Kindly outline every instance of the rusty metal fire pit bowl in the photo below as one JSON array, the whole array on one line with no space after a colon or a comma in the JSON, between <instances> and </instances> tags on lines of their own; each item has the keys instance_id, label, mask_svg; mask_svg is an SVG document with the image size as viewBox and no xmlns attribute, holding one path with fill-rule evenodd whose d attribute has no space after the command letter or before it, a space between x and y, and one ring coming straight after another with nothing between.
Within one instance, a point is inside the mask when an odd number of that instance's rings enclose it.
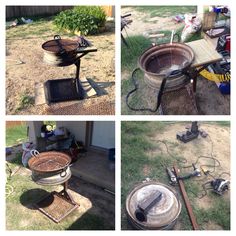
<instances>
[{"instance_id":1,"label":"rusty metal fire pit bowl","mask_svg":"<svg viewBox=\"0 0 236 236\"><path fill-rule=\"evenodd\" d=\"M61 39L60 35L55 35L53 40L50 40L42 44L42 48L44 49L44 61L48 64L50 64L56 66L67 66L72 64L76 61L77 51L79 47L79 43L77 41L69 39Z\"/></svg>"},{"instance_id":2,"label":"rusty metal fire pit bowl","mask_svg":"<svg viewBox=\"0 0 236 236\"><path fill-rule=\"evenodd\" d=\"M68 155L64 153L51 151L49 152L44 152L40 153L35 150L32 152L32 156L29 161L28 164L32 172L32 178L35 183L42 185L56 185L61 184L65 182L69 179L70 179L71 175L70 167L69 166L71 162L71 157Z\"/></svg>"},{"instance_id":3,"label":"rusty metal fire pit bowl","mask_svg":"<svg viewBox=\"0 0 236 236\"><path fill-rule=\"evenodd\" d=\"M176 43L172 43L164 44L154 46L146 50L140 57L138 63L140 68L144 73L144 79L146 83L150 86L155 89L160 89L162 81L166 76L172 72L177 71L187 71L194 59L194 53L192 49L188 45L180 43ZM167 80L165 86L165 91L170 91L181 88L191 81L184 74L180 73L173 73Z\"/></svg>"},{"instance_id":4,"label":"rusty metal fire pit bowl","mask_svg":"<svg viewBox=\"0 0 236 236\"><path fill-rule=\"evenodd\" d=\"M173 228L178 218L181 211L181 203L178 197L176 192L168 186L158 182L152 181L148 181L139 185L132 190L127 197L126 202L126 211L128 219L131 224L135 229L150 230L165 230Z\"/></svg>"}]
</instances>

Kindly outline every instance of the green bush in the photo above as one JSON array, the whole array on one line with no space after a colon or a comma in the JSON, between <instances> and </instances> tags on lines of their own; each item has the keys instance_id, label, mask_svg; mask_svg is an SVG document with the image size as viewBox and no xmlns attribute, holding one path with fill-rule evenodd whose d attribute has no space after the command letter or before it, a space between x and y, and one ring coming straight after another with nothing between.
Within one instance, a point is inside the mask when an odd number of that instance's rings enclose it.
<instances>
[{"instance_id":1,"label":"green bush","mask_svg":"<svg viewBox=\"0 0 236 236\"><path fill-rule=\"evenodd\" d=\"M101 26L102 28L105 24L106 19L106 15L103 9L99 6L78 6L71 9L60 12L56 17L55 16L54 23L56 26L60 31L64 30L68 30L72 32L78 31L82 31L80 32L85 35L91 34L90 35L99 33Z\"/></svg>"}]
</instances>

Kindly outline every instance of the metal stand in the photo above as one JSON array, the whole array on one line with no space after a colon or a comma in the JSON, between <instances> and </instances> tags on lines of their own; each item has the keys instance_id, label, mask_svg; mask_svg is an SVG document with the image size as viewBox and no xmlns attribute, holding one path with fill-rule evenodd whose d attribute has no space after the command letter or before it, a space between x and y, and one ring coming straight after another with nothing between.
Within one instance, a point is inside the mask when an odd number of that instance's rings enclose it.
<instances>
[{"instance_id":1,"label":"metal stand","mask_svg":"<svg viewBox=\"0 0 236 236\"><path fill-rule=\"evenodd\" d=\"M68 191L68 181L66 181L63 185L63 190L58 193L58 192L54 191L44 197L35 204L35 207L42 213L55 222L58 223L68 215L80 206L76 203L71 196Z\"/></svg>"},{"instance_id":2,"label":"metal stand","mask_svg":"<svg viewBox=\"0 0 236 236\"><path fill-rule=\"evenodd\" d=\"M50 80L49 80L44 83L44 87L45 95L47 103L48 104L55 102L60 102L74 100L80 100L84 99L84 91L80 81L80 70L81 58L90 52L95 52L98 50L95 48L82 48L78 50L78 54L73 64L76 66L75 78L58 79ZM71 64L73 63L66 65L67 66L73 65Z\"/></svg>"},{"instance_id":3,"label":"metal stand","mask_svg":"<svg viewBox=\"0 0 236 236\"><path fill-rule=\"evenodd\" d=\"M67 180L64 184L63 182L63 190L59 192L60 195L65 198L69 201L70 201L74 204L76 204L73 199L69 192L68 191L68 182Z\"/></svg>"}]
</instances>

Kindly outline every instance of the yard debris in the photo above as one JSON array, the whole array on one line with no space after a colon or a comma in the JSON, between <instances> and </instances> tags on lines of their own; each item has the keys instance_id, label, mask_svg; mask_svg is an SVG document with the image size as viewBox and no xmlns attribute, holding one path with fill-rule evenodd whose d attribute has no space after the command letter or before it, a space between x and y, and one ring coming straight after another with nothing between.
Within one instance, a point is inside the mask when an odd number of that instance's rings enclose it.
<instances>
[{"instance_id":1,"label":"yard debris","mask_svg":"<svg viewBox=\"0 0 236 236\"><path fill-rule=\"evenodd\" d=\"M26 19L23 17L21 17L21 21L26 24L34 23L33 22L33 20L31 19Z\"/></svg>"},{"instance_id":2,"label":"yard debris","mask_svg":"<svg viewBox=\"0 0 236 236\"><path fill-rule=\"evenodd\" d=\"M20 59L16 60L17 59L6 59L6 61L11 61L16 62L8 65L9 66L11 66L24 64L26 63Z\"/></svg>"},{"instance_id":3,"label":"yard debris","mask_svg":"<svg viewBox=\"0 0 236 236\"><path fill-rule=\"evenodd\" d=\"M22 156L22 163L24 167L27 167L28 166L28 162L32 155L31 154L31 150L35 149L36 145L31 142L25 142L27 143L23 143L22 146L23 151Z\"/></svg>"},{"instance_id":4,"label":"yard debris","mask_svg":"<svg viewBox=\"0 0 236 236\"><path fill-rule=\"evenodd\" d=\"M12 148L10 147L6 147L6 151L5 149L6 153L6 155L11 155L12 153Z\"/></svg>"},{"instance_id":5,"label":"yard debris","mask_svg":"<svg viewBox=\"0 0 236 236\"><path fill-rule=\"evenodd\" d=\"M19 22L18 19L14 19L16 20L10 22L6 22L6 28L14 27L18 25Z\"/></svg>"},{"instance_id":6,"label":"yard debris","mask_svg":"<svg viewBox=\"0 0 236 236\"><path fill-rule=\"evenodd\" d=\"M193 34L199 31L200 30L202 25L200 17L196 16L198 15L188 14L186 14L184 15L185 19L185 26L182 32L181 37L181 42L186 42L189 37Z\"/></svg>"},{"instance_id":7,"label":"yard debris","mask_svg":"<svg viewBox=\"0 0 236 236\"><path fill-rule=\"evenodd\" d=\"M177 15L172 19L178 23L181 23L183 20L184 22L185 16L181 14Z\"/></svg>"}]
</instances>

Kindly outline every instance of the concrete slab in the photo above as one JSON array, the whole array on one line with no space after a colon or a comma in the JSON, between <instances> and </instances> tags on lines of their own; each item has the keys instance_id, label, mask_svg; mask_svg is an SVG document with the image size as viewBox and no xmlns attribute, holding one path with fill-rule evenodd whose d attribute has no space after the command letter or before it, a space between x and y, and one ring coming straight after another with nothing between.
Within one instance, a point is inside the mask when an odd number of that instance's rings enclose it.
<instances>
[{"instance_id":1,"label":"concrete slab","mask_svg":"<svg viewBox=\"0 0 236 236\"><path fill-rule=\"evenodd\" d=\"M39 105L46 104L45 94L44 91L44 87L42 83L36 83L35 86L35 105Z\"/></svg>"},{"instance_id":2,"label":"concrete slab","mask_svg":"<svg viewBox=\"0 0 236 236\"><path fill-rule=\"evenodd\" d=\"M107 156L96 152L88 152L86 156L81 158L71 166L71 170L73 175L91 183L92 183L110 191L115 192L115 176L114 163L113 163L109 161Z\"/></svg>"}]
</instances>

